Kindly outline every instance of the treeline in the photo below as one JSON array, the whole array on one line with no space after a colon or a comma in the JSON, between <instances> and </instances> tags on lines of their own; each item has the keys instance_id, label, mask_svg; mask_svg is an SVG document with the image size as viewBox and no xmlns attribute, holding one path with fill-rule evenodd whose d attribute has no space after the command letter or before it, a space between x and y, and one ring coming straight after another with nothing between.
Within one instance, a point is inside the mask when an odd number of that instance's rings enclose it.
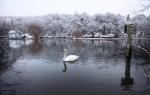
<instances>
[{"instance_id":1,"label":"treeline","mask_svg":"<svg viewBox=\"0 0 150 95\"><path fill-rule=\"evenodd\" d=\"M111 13L101 14L96 14L92 16L89 15L85 13L81 14L77 14L77 13L73 15L53 14L51 14L44 16L25 17L1 17L0 19L4 19L5 18L6 20L12 28L12 29L17 30L24 32L29 32L31 26L35 26L41 29L39 30L42 31L44 35L45 34L53 36L71 36L75 34L81 36L85 35L89 35L99 33L105 35L110 34L114 34L116 38L117 37L121 37L124 33L123 34L124 28L124 26L126 22L126 17L120 15L116 15ZM137 37L150 37L150 16L146 16L142 14L139 14L131 18L131 21L136 24L137 28Z\"/></svg>"}]
</instances>

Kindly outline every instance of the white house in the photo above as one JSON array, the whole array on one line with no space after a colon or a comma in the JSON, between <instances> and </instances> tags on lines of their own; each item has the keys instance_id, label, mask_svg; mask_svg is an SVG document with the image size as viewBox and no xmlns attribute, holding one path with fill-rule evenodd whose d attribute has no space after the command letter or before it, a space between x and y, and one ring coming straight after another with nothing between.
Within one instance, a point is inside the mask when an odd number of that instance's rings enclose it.
<instances>
[{"instance_id":1,"label":"white house","mask_svg":"<svg viewBox=\"0 0 150 95\"><path fill-rule=\"evenodd\" d=\"M10 30L9 33L9 38L12 39L21 39L22 37L22 32L13 30Z\"/></svg>"},{"instance_id":2,"label":"white house","mask_svg":"<svg viewBox=\"0 0 150 95\"><path fill-rule=\"evenodd\" d=\"M113 34L109 34L105 35L102 35L102 38L114 38L116 36Z\"/></svg>"},{"instance_id":3,"label":"white house","mask_svg":"<svg viewBox=\"0 0 150 95\"><path fill-rule=\"evenodd\" d=\"M24 33L19 31L11 30L9 32L9 39L23 39L21 38L29 39L33 39L35 38L28 33Z\"/></svg>"}]
</instances>

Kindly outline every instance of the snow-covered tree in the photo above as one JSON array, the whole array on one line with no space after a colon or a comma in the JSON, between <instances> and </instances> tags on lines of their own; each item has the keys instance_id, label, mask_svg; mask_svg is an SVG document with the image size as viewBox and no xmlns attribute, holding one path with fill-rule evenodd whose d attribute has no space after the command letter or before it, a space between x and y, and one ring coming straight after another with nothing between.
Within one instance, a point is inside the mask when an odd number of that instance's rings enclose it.
<instances>
[{"instance_id":1,"label":"snow-covered tree","mask_svg":"<svg viewBox=\"0 0 150 95\"><path fill-rule=\"evenodd\" d=\"M138 36L141 37L146 36L144 37L149 37L150 35L150 22L149 17L144 16L146 15L140 14L139 15L135 15L137 16L133 17L132 21L135 23L136 23L137 29L138 30L137 33Z\"/></svg>"},{"instance_id":2,"label":"snow-covered tree","mask_svg":"<svg viewBox=\"0 0 150 95\"><path fill-rule=\"evenodd\" d=\"M9 18L9 22L11 26L15 30L24 32L28 32L29 31L28 28L32 23L37 24L38 24L41 29L42 27L42 32L45 34L52 36L68 36L78 31L79 33L76 34L82 34L82 35L99 33L104 34L114 34L116 38L117 37L118 37L120 33L123 33L124 29L125 21L125 17L120 15L116 15L111 13L102 14L98 14L91 16L85 13L81 14L77 14L77 13L73 15L55 14L51 14L44 16L25 17L7 17L8 20ZM143 36L150 36L149 28L150 26L150 16L146 16L142 14L139 14L132 18L132 21L137 24L138 35Z\"/></svg>"}]
</instances>

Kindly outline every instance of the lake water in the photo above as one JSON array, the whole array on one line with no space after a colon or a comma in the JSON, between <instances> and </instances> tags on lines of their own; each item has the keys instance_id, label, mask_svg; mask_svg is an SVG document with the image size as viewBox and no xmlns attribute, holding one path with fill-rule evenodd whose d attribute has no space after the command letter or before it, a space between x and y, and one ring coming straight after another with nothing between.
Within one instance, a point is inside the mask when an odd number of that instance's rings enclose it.
<instances>
[{"instance_id":1,"label":"lake water","mask_svg":"<svg viewBox=\"0 0 150 95\"><path fill-rule=\"evenodd\" d=\"M138 48L133 48L131 60L125 56L126 50L125 46L126 42L125 40L73 40L61 39L63 40L55 39L48 39L50 40L31 41L33 40L25 41L17 40L1 41L0 54L0 95L150 95L150 57L142 52ZM67 54L75 54L81 57L75 62L69 63L62 61L64 54L62 49L67 49Z\"/></svg>"}]
</instances>

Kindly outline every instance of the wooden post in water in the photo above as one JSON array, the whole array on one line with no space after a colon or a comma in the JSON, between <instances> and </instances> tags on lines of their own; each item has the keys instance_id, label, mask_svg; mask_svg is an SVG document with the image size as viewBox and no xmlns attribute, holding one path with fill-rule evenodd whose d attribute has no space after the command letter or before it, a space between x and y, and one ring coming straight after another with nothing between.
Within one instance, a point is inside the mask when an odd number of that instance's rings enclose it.
<instances>
[{"instance_id":1,"label":"wooden post in water","mask_svg":"<svg viewBox=\"0 0 150 95\"><path fill-rule=\"evenodd\" d=\"M131 25L127 25L128 38L127 39L127 46L126 57L131 57L131 50L132 42L132 38L131 31L132 33L131 29Z\"/></svg>"},{"instance_id":2,"label":"wooden post in water","mask_svg":"<svg viewBox=\"0 0 150 95\"><path fill-rule=\"evenodd\" d=\"M130 18L128 14L127 19L127 23L126 21L124 32L127 33L128 36L127 41L127 46L126 57L131 57L131 53L132 47L131 49L132 45L132 35L136 33L135 29L136 30L135 28L137 27L130 21Z\"/></svg>"},{"instance_id":3,"label":"wooden post in water","mask_svg":"<svg viewBox=\"0 0 150 95\"><path fill-rule=\"evenodd\" d=\"M123 89L128 90L129 90L129 86L133 85L134 83L133 77L132 79L130 76L130 65L131 57L132 47L131 49L132 45L132 34L135 33L135 25L131 22L129 21L130 19L128 14L126 25L125 23L125 27L124 32L127 33L128 37L127 39L126 52L126 61L125 65L126 63L125 70L125 78L124 76L121 80L121 86L122 86L126 87Z\"/></svg>"},{"instance_id":4,"label":"wooden post in water","mask_svg":"<svg viewBox=\"0 0 150 95\"><path fill-rule=\"evenodd\" d=\"M130 64L131 60L131 56L129 57L126 56L125 70L125 76L121 78L121 85L123 88L123 90L129 90L132 86L134 84L134 80L135 79L131 78L130 68L131 70L131 65Z\"/></svg>"}]
</instances>

